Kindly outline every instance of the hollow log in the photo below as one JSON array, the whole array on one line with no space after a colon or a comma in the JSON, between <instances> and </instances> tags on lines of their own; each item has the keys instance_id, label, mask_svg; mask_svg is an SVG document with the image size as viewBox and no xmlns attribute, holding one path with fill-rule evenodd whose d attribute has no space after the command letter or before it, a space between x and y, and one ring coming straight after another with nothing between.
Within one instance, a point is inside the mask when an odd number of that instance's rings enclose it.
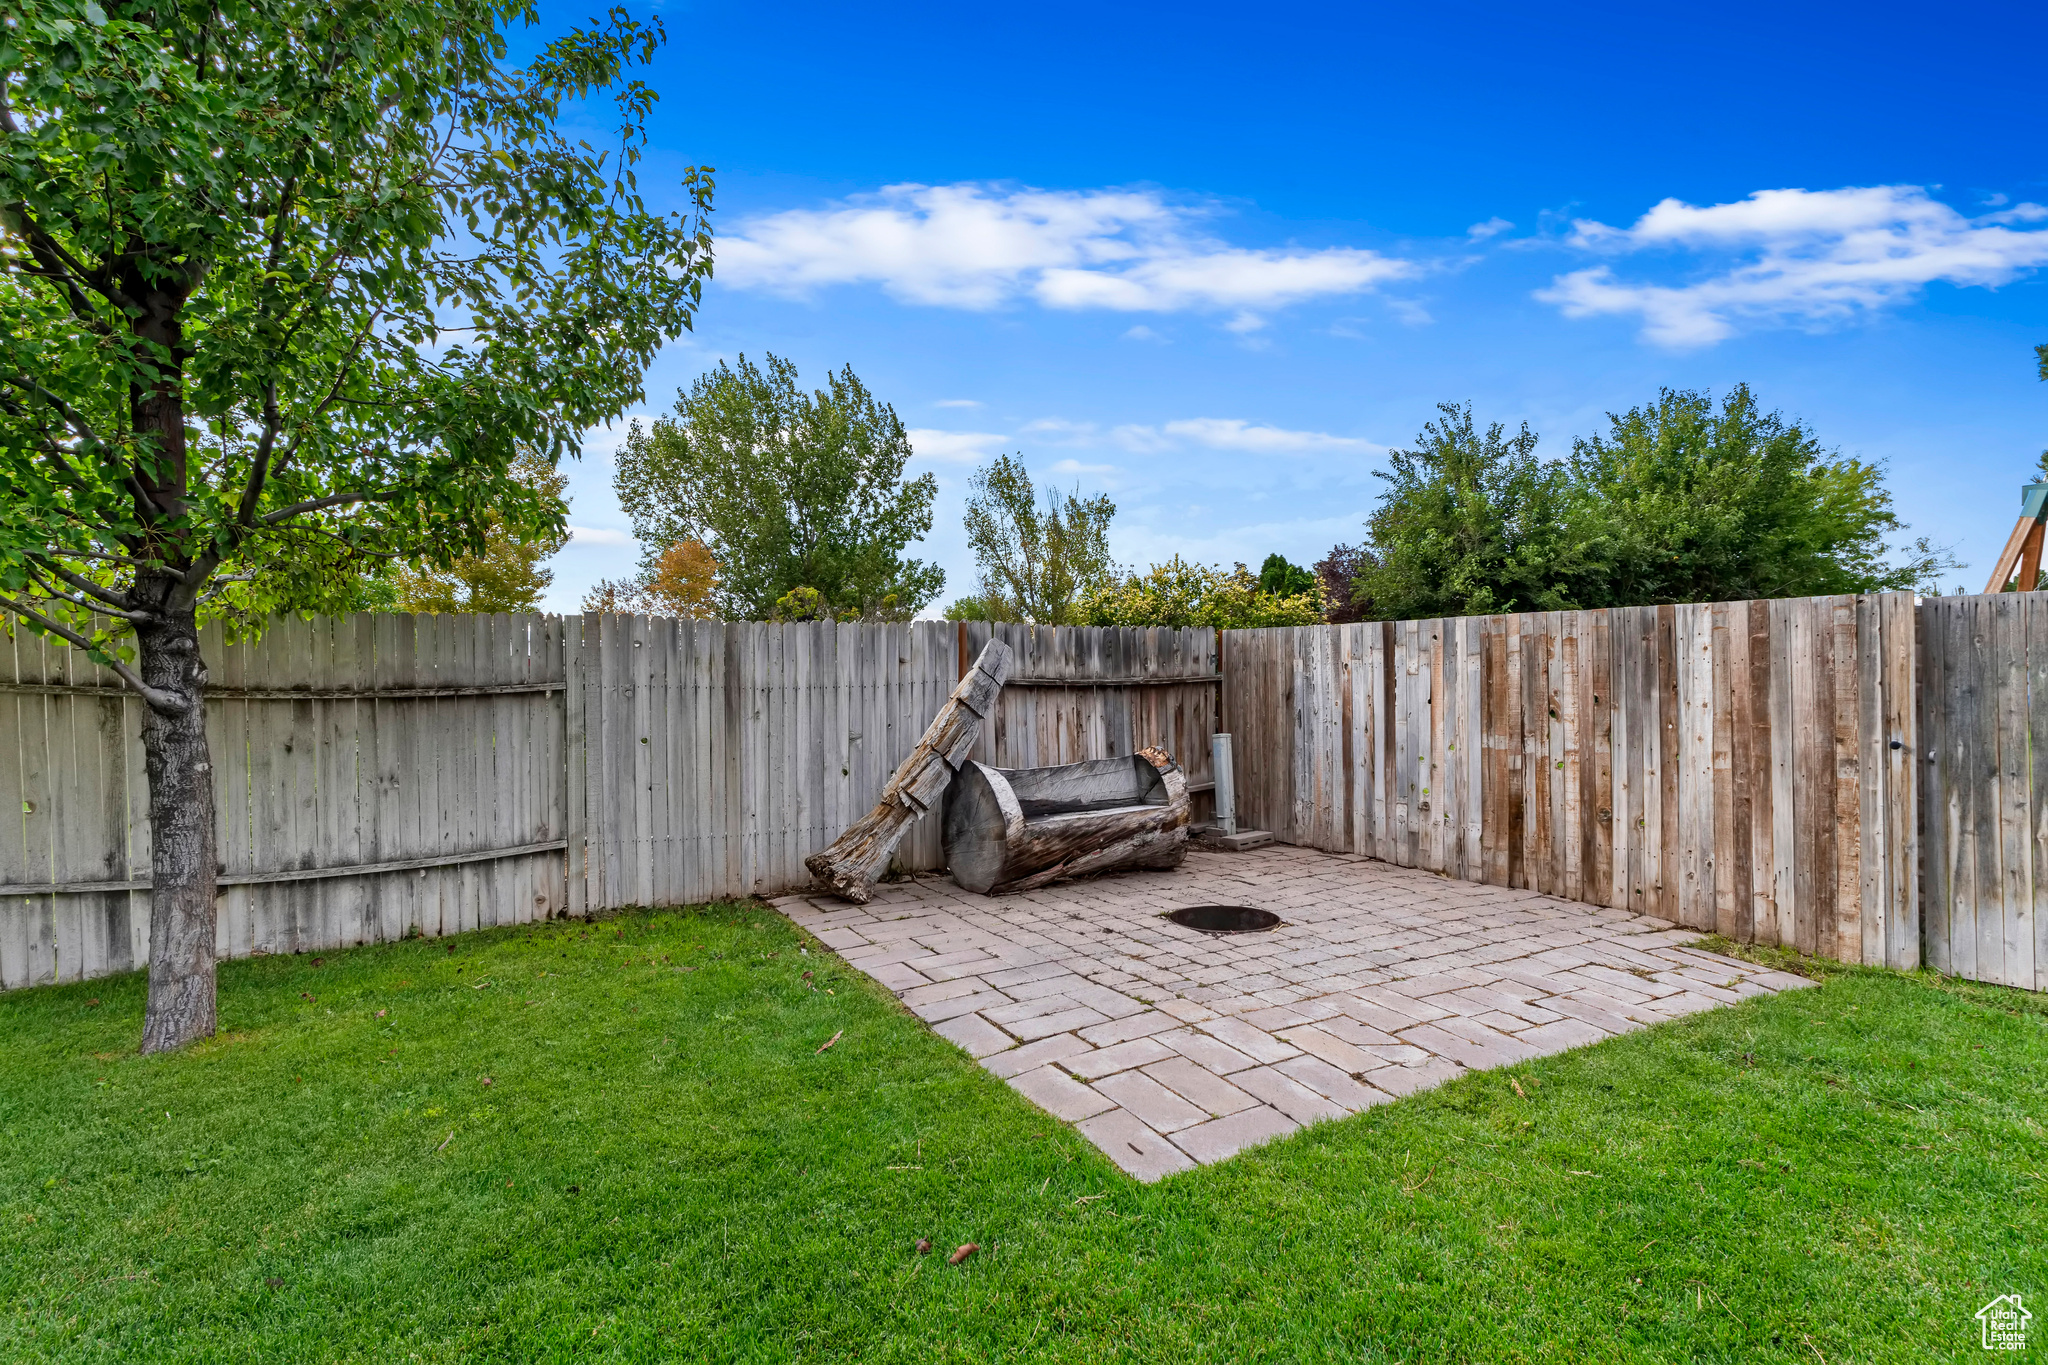
<instances>
[{"instance_id":1,"label":"hollow log","mask_svg":"<svg viewBox=\"0 0 2048 1365\"><path fill-rule=\"evenodd\" d=\"M988 895L1030 890L1064 878L1135 867L1170 868L1183 861L1189 829L1190 807L1184 772L1166 751L1150 747L1133 756L1036 769L1003 770L972 762L962 768L946 798L945 839L950 873L962 888Z\"/></svg>"},{"instance_id":2,"label":"hollow log","mask_svg":"<svg viewBox=\"0 0 2048 1365\"><path fill-rule=\"evenodd\" d=\"M991 639L938 713L916 747L895 772L876 806L827 847L804 861L819 883L843 898L863 905L871 899L873 886L913 822L938 803L977 741L983 721L989 716L1014 661L1011 649L999 639Z\"/></svg>"}]
</instances>

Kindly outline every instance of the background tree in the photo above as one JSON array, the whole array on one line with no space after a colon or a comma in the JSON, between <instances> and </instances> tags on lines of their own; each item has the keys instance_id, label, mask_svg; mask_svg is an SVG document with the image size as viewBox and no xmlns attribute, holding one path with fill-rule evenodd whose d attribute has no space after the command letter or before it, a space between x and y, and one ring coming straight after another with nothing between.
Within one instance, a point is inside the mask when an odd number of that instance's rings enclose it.
<instances>
[{"instance_id":1,"label":"background tree","mask_svg":"<svg viewBox=\"0 0 2048 1365\"><path fill-rule=\"evenodd\" d=\"M1108 495L1081 498L1078 487L1068 495L1049 485L1040 493L1020 459L1004 454L973 474L964 525L979 568L979 590L974 604L957 603L948 613L953 619L1014 620L1054 624L1074 624L1077 597L1083 588L1107 575L1112 565L1106 535L1117 510Z\"/></svg>"},{"instance_id":2,"label":"background tree","mask_svg":"<svg viewBox=\"0 0 2048 1365\"><path fill-rule=\"evenodd\" d=\"M1098 626L1238 629L1316 624L1324 618L1324 606L1320 584L1311 579L1306 591L1285 597L1264 591L1259 580L1240 562L1229 572L1176 557L1164 564L1155 565L1142 574L1110 575L1097 580L1081 592L1075 613L1080 624Z\"/></svg>"},{"instance_id":3,"label":"background tree","mask_svg":"<svg viewBox=\"0 0 2048 1365\"><path fill-rule=\"evenodd\" d=\"M805 393L792 363L770 354L764 371L741 356L736 367L723 363L679 393L673 414L646 428L632 424L614 484L643 544L665 547L692 540L705 546L720 567L715 599L725 620L757 620L775 617L778 601L800 586L817 592L825 614L906 621L943 588L943 570L901 553L930 529L937 484L929 472L906 482L901 473L913 450L892 407L875 401L849 367L828 376L828 388Z\"/></svg>"},{"instance_id":4,"label":"background tree","mask_svg":"<svg viewBox=\"0 0 2048 1365\"><path fill-rule=\"evenodd\" d=\"M698 541L684 540L667 547L648 569L632 580L601 580L586 593L581 606L585 612L644 614L691 620L716 620L716 562L709 550Z\"/></svg>"},{"instance_id":5,"label":"background tree","mask_svg":"<svg viewBox=\"0 0 2048 1365\"><path fill-rule=\"evenodd\" d=\"M562 495L568 480L551 462L530 451L514 459L513 475L558 509L555 523L533 531L516 526L494 511L486 514L482 551L458 555L442 566L429 562L400 563L389 575L393 610L437 614L530 612L538 610L542 594L553 580L553 572L543 566L570 538L559 518L567 514Z\"/></svg>"},{"instance_id":6,"label":"background tree","mask_svg":"<svg viewBox=\"0 0 2048 1365\"><path fill-rule=\"evenodd\" d=\"M1747 385L1736 385L1717 407L1705 391L1663 390L1656 402L1610 417L1610 432L1575 442L1570 464L1575 529L1584 541L1573 582L1558 581L1559 594L1579 606L1730 600L1883 591L1928 585L1955 561L1923 540L1897 548L1886 540L1903 530L1878 466L1825 451L1808 427L1761 409Z\"/></svg>"},{"instance_id":7,"label":"background tree","mask_svg":"<svg viewBox=\"0 0 2048 1365\"><path fill-rule=\"evenodd\" d=\"M1266 556L1259 574L1259 587L1261 591L1277 597L1297 596L1308 592L1316 585L1317 577L1309 570L1293 564L1280 554L1274 553Z\"/></svg>"},{"instance_id":8,"label":"background tree","mask_svg":"<svg viewBox=\"0 0 2048 1365\"><path fill-rule=\"evenodd\" d=\"M1374 619L1371 599L1359 585L1378 564L1377 558L1364 547L1339 543L1313 567L1326 604L1326 621L1333 624L1345 624Z\"/></svg>"},{"instance_id":9,"label":"background tree","mask_svg":"<svg viewBox=\"0 0 2048 1365\"><path fill-rule=\"evenodd\" d=\"M1535 457L1536 436L1526 428L1509 440L1498 423L1481 435L1466 408L1442 404L1443 422L1428 424L1414 451L1392 452L1389 488L1368 523L1371 563L1355 580L1375 616L1385 619L1932 588L1938 572L1957 566L1951 555L1921 539L1908 544L1887 539L1903 531L1878 466L1826 451L1804 425L1761 410L1748 386L1736 386L1717 407L1706 392L1666 390L1656 402L1610 418L1609 433L1576 441L1569 460L1548 464Z\"/></svg>"},{"instance_id":10,"label":"background tree","mask_svg":"<svg viewBox=\"0 0 2048 1365\"><path fill-rule=\"evenodd\" d=\"M1568 469L1536 458L1537 436L1525 426L1511 438L1497 422L1481 433L1474 424L1471 407L1440 403L1441 420L1427 423L1413 449L1389 452L1388 488L1367 524L1373 561L1357 581L1379 617L1389 619L1553 609L1572 604L1570 592L1585 547L1576 544L1567 524L1571 509Z\"/></svg>"},{"instance_id":11,"label":"background tree","mask_svg":"<svg viewBox=\"0 0 2048 1365\"><path fill-rule=\"evenodd\" d=\"M660 345L688 326L708 265L709 181L690 173L691 218L645 212L633 179L652 93L625 73L654 54L663 32L613 11L603 24L553 41L523 70L505 67L502 25L535 21L525 4L442 0L237 0L42 0L0 29L0 608L88 652L141 696L152 840L149 990L142 1047L160 1051L215 1030L215 825L197 629L200 611L230 592L250 615L319 600L319 575L353 558L447 563L483 551L492 524L530 534L560 529L560 506L515 473L521 449L553 460L638 399L645 368ZM616 97L618 145L602 152L556 131L563 103L604 89Z\"/></svg>"}]
</instances>

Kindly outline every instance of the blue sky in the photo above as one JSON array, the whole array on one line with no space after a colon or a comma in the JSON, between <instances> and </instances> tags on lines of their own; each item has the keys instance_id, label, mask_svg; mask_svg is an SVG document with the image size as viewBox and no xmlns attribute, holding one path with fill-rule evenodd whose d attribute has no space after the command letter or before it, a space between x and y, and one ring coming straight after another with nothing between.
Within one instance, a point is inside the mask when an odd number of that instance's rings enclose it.
<instances>
[{"instance_id":1,"label":"blue sky","mask_svg":"<svg viewBox=\"0 0 2048 1365\"><path fill-rule=\"evenodd\" d=\"M2031 346L2048 338L2047 112L2038 71L2048 18L2042 6L1284 6L776 6L718 1L658 6L671 40L648 80L663 94L641 183L658 204L691 162L717 167L718 266L694 336L665 350L648 377L648 413L721 357L776 351L812 380L845 363L902 416L943 491L924 555L947 568L946 600L973 589L959 508L977 460L1016 451L1038 476L1115 497L1114 551L1134 566L1181 554L1223 564L1277 550L1302 563L1363 534L1385 448L1409 443L1440 401L1472 401L1481 419L1530 424L1551 456L1665 386L1723 389L1740 380L1845 453L1885 461L1902 515L1971 565L1955 578L1975 592L2010 527L2020 483L2048 441L2048 385L2036 381ZM609 487L613 433L596 432L570 477L576 538L558 558L550 608L573 610L590 581L629 572L637 556ZM550 6L522 48L589 13Z\"/></svg>"}]
</instances>

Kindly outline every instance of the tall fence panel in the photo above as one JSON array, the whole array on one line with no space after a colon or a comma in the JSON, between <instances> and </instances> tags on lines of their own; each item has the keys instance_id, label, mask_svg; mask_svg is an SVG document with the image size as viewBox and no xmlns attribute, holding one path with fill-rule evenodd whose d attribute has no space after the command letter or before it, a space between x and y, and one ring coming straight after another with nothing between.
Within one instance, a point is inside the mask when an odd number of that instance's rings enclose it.
<instances>
[{"instance_id":1,"label":"tall fence panel","mask_svg":"<svg viewBox=\"0 0 2048 1365\"><path fill-rule=\"evenodd\" d=\"M787 888L810 880L802 863L872 805L957 681L956 630L947 623L716 623L593 614L569 621L569 761L579 792L572 817L571 899L574 910L680 903ZM936 821L926 819L908 835L898 861L911 869L943 867Z\"/></svg>"},{"instance_id":2,"label":"tall fence panel","mask_svg":"<svg viewBox=\"0 0 2048 1365\"><path fill-rule=\"evenodd\" d=\"M2048 615L2048 592L1928 599L1920 606L1920 725L1926 798L1921 806L1929 966L1957 976L2048 991L2048 802Z\"/></svg>"},{"instance_id":3,"label":"tall fence panel","mask_svg":"<svg viewBox=\"0 0 2048 1365\"><path fill-rule=\"evenodd\" d=\"M1240 817L1290 843L1367 855L1452 876L1633 910L1742 939L1785 944L1846 961L1918 963L1914 601L1904 594L1540 613L1228 633L1223 646L1224 725L1237 735Z\"/></svg>"},{"instance_id":4,"label":"tall fence panel","mask_svg":"<svg viewBox=\"0 0 2048 1365\"><path fill-rule=\"evenodd\" d=\"M641 617L589 615L570 622L568 729L573 774L570 894L575 909L675 903L780 890L809 883L803 863L870 808L990 635L1000 635L1017 655L1011 675L973 755L1003 767L1042 766L1166 746L1188 769L1191 782L1211 789L1209 739L1215 728L1216 655L1214 631L1116 630L927 622L900 624L683 622ZM935 813L915 823L895 858L912 871L944 868L940 823Z\"/></svg>"},{"instance_id":5,"label":"tall fence panel","mask_svg":"<svg viewBox=\"0 0 2048 1365\"><path fill-rule=\"evenodd\" d=\"M1016 656L1012 674L973 753L974 759L1004 768L1046 766L1128 754L1153 745L1171 753L1186 773L1198 820L1207 816L1214 788L1211 737L1218 728L1218 634L1210 629L1048 627L1017 624L960 623L956 628L957 670L966 669L993 635L1002 638Z\"/></svg>"},{"instance_id":6,"label":"tall fence panel","mask_svg":"<svg viewBox=\"0 0 2048 1365\"><path fill-rule=\"evenodd\" d=\"M221 883L216 949L224 956L297 951L540 918L565 907L561 623L541 616L357 616L282 621L259 642L226 644L215 626L202 633ZM0 645L0 797L11 817L0 837L0 986L79 979L142 966L148 949L150 843L139 702L76 651L16 628Z\"/></svg>"}]
</instances>

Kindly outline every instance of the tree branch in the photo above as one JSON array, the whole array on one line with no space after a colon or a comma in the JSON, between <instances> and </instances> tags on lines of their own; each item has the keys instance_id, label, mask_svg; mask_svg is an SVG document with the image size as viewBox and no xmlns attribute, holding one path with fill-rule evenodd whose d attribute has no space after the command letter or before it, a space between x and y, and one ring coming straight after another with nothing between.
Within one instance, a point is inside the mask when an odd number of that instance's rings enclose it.
<instances>
[{"instance_id":1,"label":"tree branch","mask_svg":"<svg viewBox=\"0 0 2048 1365\"><path fill-rule=\"evenodd\" d=\"M110 659L105 665L155 710L168 715L183 715L187 709L186 701L175 694L150 686L129 666L117 659ZM9 595L0 594L0 606L34 623L42 629L90 653L95 649L91 640L42 614L29 604Z\"/></svg>"},{"instance_id":2,"label":"tree branch","mask_svg":"<svg viewBox=\"0 0 2048 1365\"><path fill-rule=\"evenodd\" d=\"M268 476L269 461L281 425L277 397L277 383L273 376L265 386L263 408L263 428L237 512L237 523L245 527L253 525L253 518Z\"/></svg>"},{"instance_id":3,"label":"tree branch","mask_svg":"<svg viewBox=\"0 0 2048 1365\"><path fill-rule=\"evenodd\" d=\"M260 518L258 524L271 525L300 514L325 508L373 500L378 495L362 493L343 493L307 500L269 513Z\"/></svg>"},{"instance_id":4,"label":"tree branch","mask_svg":"<svg viewBox=\"0 0 2048 1365\"><path fill-rule=\"evenodd\" d=\"M124 595L106 589L52 561L31 561L32 566L40 567L42 571L57 578L90 597L112 609L110 613L132 621L149 621L156 618L148 614L139 612L132 600Z\"/></svg>"},{"instance_id":5,"label":"tree branch","mask_svg":"<svg viewBox=\"0 0 2048 1365\"><path fill-rule=\"evenodd\" d=\"M28 214L27 204L18 201L10 206L21 225L21 233L32 254L45 271L58 278L67 279L92 290L125 312L139 312L141 306L124 291L100 276L105 273L92 271L70 254L59 241L38 225Z\"/></svg>"},{"instance_id":6,"label":"tree branch","mask_svg":"<svg viewBox=\"0 0 2048 1365\"><path fill-rule=\"evenodd\" d=\"M35 381L21 376L0 376L0 380L39 397L56 409L66 423L81 440L97 445L103 444L82 416L59 396ZM145 508L159 517L163 510L124 461L122 480L130 494Z\"/></svg>"}]
</instances>

